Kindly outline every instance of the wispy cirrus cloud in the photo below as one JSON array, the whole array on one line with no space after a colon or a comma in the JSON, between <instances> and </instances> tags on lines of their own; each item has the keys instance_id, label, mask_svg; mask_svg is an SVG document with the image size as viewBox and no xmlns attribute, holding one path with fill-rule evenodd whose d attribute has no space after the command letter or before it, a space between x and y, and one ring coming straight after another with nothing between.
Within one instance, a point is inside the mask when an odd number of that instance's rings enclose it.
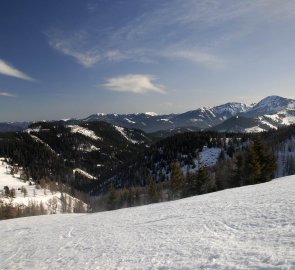
<instances>
[{"instance_id":1,"label":"wispy cirrus cloud","mask_svg":"<svg viewBox=\"0 0 295 270\"><path fill-rule=\"evenodd\" d=\"M291 0L258 0L254 1L234 0L223 1L219 0L172 0L167 2L155 1L142 13L135 14L122 24L118 24L109 29L104 27L98 28L105 22L100 20L103 7L99 1L89 0L86 6L89 11L89 15L82 24L80 28L73 31L60 29L47 32L48 42L51 47L66 55L73 57L77 62L86 67L91 67L100 62L107 61L133 61L147 63L154 63L166 58L190 61L207 68L224 66L227 60L220 46L228 47L233 43L256 31L258 25L268 24L272 25L285 20L295 20L295 2ZM125 5L124 1L116 3L116 5ZM172 51L171 47L177 48Z\"/></svg>"},{"instance_id":2,"label":"wispy cirrus cloud","mask_svg":"<svg viewBox=\"0 0 295 270\"><path fill-rule=\"evenodd\" d=\"M186 61L190 61L207 67L213 68L217 68L224 67L226 64L226 60L225 60L218 56L214 54L203 51L197 48L192 48L194 49L172 49L161 52L161 55L168 58L173 59L181 59Z\"/></svg>"},{"instance_id":3,"label":"wispy cirrus cloud","mask_svg":"<svg viewBox=\"0 0 295 270\"><path fill-rule=\"evenodd\" d=\"M0 96L7 97L18 97L16 95L11 93L5 92L0 92Z\"/></svg>"},{"instance_id":4,"label":"wispy cirrus cloud","mask_svg":"<svg viewBox=\"0 0 295 270\"><path fill-rule=\"evenodd\" d=\"M35 81L35 79L34 79L23 72L15 68L11 65L4 61L5 60L0 59L0 74L13 77L20 79L31 81Z\"/></svg>"},{"instance_id":5,"label":"wispy cirrus cloud","mask_svg":"<svg viewBox=\"0 0 295 270\"><path fill-rule=\"evenodd\" d=\"M126 75L114 77L107 79L107 80L103 86L109 90L113 91L122 92L127 92L139 94L143 94L149 92L154 92L162 94L166 93L164 85L160 85L153 82L157 79L155 77L151 75L141 74L129 74L127 75Z\"/></svg>"},{"instance_id":6,"label":"wispy cirrus cloud","mask_svg":"<svg viewBox=\"0 0 295 270\"><path fill-rule=\"evenodd\" d=\"M85 45L86 41L90 39L89 34L85 33L85 31L77 32L72 35L70 34L66 35L58 31L50 31L46 34L49 41L49 46L58 51L68 56L72 57L80 64L87 68L91 67L97 63L103 61L120 61L128 57L120 51L116 49L111 49L99 48L101 46Z\"/></svg>"}]
</instances>

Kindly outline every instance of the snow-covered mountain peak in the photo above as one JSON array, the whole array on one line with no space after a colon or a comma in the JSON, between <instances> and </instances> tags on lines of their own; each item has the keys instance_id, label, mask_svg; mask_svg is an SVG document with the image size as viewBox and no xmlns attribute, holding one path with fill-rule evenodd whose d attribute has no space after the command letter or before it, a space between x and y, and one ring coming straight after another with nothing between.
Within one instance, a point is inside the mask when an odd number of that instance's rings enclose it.
<instances>
[{"instance_id":1,"label":"snow-covered mountain peak","mask_svg":"<svg viewBox=\"0 0 295 270\"><path fill-rule=\"evenodd\" d=\"M228 113L234 115L239 113L244 112L252 108L251 106L243 103L234 102L230 102L225 104L213 107L210 109L214 111L214 113L221 114Z\"/></svg>"},{"instance_id":2,"label":"snow-covered mountain peak","mask_svg":"<svg viewBox=\"0 0 295 270\"><path fill-rule=\"evenodd\" d=\"M288 109L294 109L295 107L295 100L273 95L274 96L269 96L263 99L254 106L253 109L254 111L258 111L264 113L275 113L281 111L279 110Z\"/></svg>"},{"instance_id":3,"label":"snow-covered mountain peak","mask_svg":"<svg viewBox=\"0 0 295 270\"><path fill-rule=\"evenodd\" d=\"M158 114L154 112L145 112L145 115L154 116L158 116Z\"/></svg>"}]
</instances>

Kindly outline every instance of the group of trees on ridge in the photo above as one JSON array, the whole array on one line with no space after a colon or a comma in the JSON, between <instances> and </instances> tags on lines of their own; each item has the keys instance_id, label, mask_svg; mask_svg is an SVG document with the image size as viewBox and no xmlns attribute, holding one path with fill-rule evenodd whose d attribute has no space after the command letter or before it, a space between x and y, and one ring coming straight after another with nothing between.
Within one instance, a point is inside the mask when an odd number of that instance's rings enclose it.
<instances>
[{"instance_id":1,"label":"group of trees on ridge","mask_svg":"<svg viewBox=\"0 0 295 270\"><path fill-rule=\"evenodd\" d=\"M191 196L198 195L225 189L230 188L262 183L269 181L273 178L276 170L276 163L275 156L269 152L261 140L257 139L253 143L249 144L245 151L236 152L231 159L227 159L221 154L218 163L213 167L201 167L195 172L188 172L184 173L178 161L170 163L171 172L169 181L164 182L160 182L150 177L145 188L137 189L138 195L133 195L136 199L133 205L138 205L182 198ZM119 208L125 205L122 193L126 193L126 188L116 190L112 183L109 192L105 199L106 209L112 209Z\"/></svg>"}]
</instances>

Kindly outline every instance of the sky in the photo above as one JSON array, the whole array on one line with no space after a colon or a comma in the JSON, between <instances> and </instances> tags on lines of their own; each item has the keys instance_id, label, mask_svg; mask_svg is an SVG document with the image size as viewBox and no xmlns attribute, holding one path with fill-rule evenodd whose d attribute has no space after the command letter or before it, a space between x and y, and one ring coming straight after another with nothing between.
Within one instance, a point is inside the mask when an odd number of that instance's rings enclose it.
<instances>
[{"instance_id":1,"label":"sky","mask_svg":"<svg viewBox=\"0 0 295 270\"><path fill-rule=\"evenodd\" d=\"M205 106L219 105L230 101L234 102L253 103L271 94L295 99L295 1L291 0L114 0L25 0L2 0L0 6L0 121L32 121L71 118L83 118L94 113L133 113L151 111L159 113L179 113Z\"/></svg>"}]
</instances>

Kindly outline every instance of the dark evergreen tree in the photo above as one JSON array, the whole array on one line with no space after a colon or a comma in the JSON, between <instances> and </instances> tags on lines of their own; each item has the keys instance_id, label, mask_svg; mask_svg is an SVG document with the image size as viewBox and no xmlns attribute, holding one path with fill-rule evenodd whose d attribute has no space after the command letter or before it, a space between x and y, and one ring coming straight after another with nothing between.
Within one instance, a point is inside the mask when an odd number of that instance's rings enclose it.
<instances>
[{"instance_id":1,"label":"dark evergreen tree","mask_svg":"<svg viewBox=\"0 0 295 270\"><path fill-rule=\"evenodd\" d=\"M199 193L197 194L203 194L214 191L216 190L216 186L215 182L210 173L209 169L206 167L202 167L198 170L197 174L198 184L199 189Z\"/></svg>"},{"instance_id":2,"label":"dark evergreen tree","mask_svg":"<svg viewBox=\"0 0 295 270\"><path fill-rule=\"evenodd\" d=\"M149 180L148 191L148 202L151 203L155 203L159 201L159 194L156 181L152 178Z\"/></svg>"},{"instance_id":3,"label":"dark evergreen tree","mask_svg":"<svg viewBox=\"0 0 295 270\"><path fill-rule=\"evenodd\" d=\"M112 210L116 209L116 204L118 199L118 195L116 190L113 184L112 183L109 189L107 204L107 208L108 210Z\"/></svg>"},{"instance_id":4,"label":"dark evergreen tree","mask_svg":"<svg viewBox=\"0 0 295 270\"><path fill-rule=\"evenodd\" d=\"M230 177L230 187L236 187L243 186L244 184L244 178L245 180L244 173L245 175L244 161L242 153L237 153L238 154L235 154L233 164L232 174Z\"/></svg>"},{"instance_id":5,"label":"dark evergreen tree","mask_svg":"<svg viewBox=\"0 0 295 270\"><path fill-rule=\"evenodd\" d=\"M262 183L270 180L274 177L274 175L276 168L276 161L274 155L267 150L266 146L262 143L260 139L256 139L253 144L250 144L247 150L245 160L245 185L252 184Z\"/></svg>"},{"instance_id":6,"label":"dark evergreen tree","mask_svg":"<svg viewBox=\"0 0 295 270\"><path fill-rule=\"evenodd\" d=\"M180 198L183 191L185 182L183 174L180 167L179 163L175 162L171 164L171 170L170 185L170 189L172 197L172 199Z\"/></svg>"}]
</instances>

